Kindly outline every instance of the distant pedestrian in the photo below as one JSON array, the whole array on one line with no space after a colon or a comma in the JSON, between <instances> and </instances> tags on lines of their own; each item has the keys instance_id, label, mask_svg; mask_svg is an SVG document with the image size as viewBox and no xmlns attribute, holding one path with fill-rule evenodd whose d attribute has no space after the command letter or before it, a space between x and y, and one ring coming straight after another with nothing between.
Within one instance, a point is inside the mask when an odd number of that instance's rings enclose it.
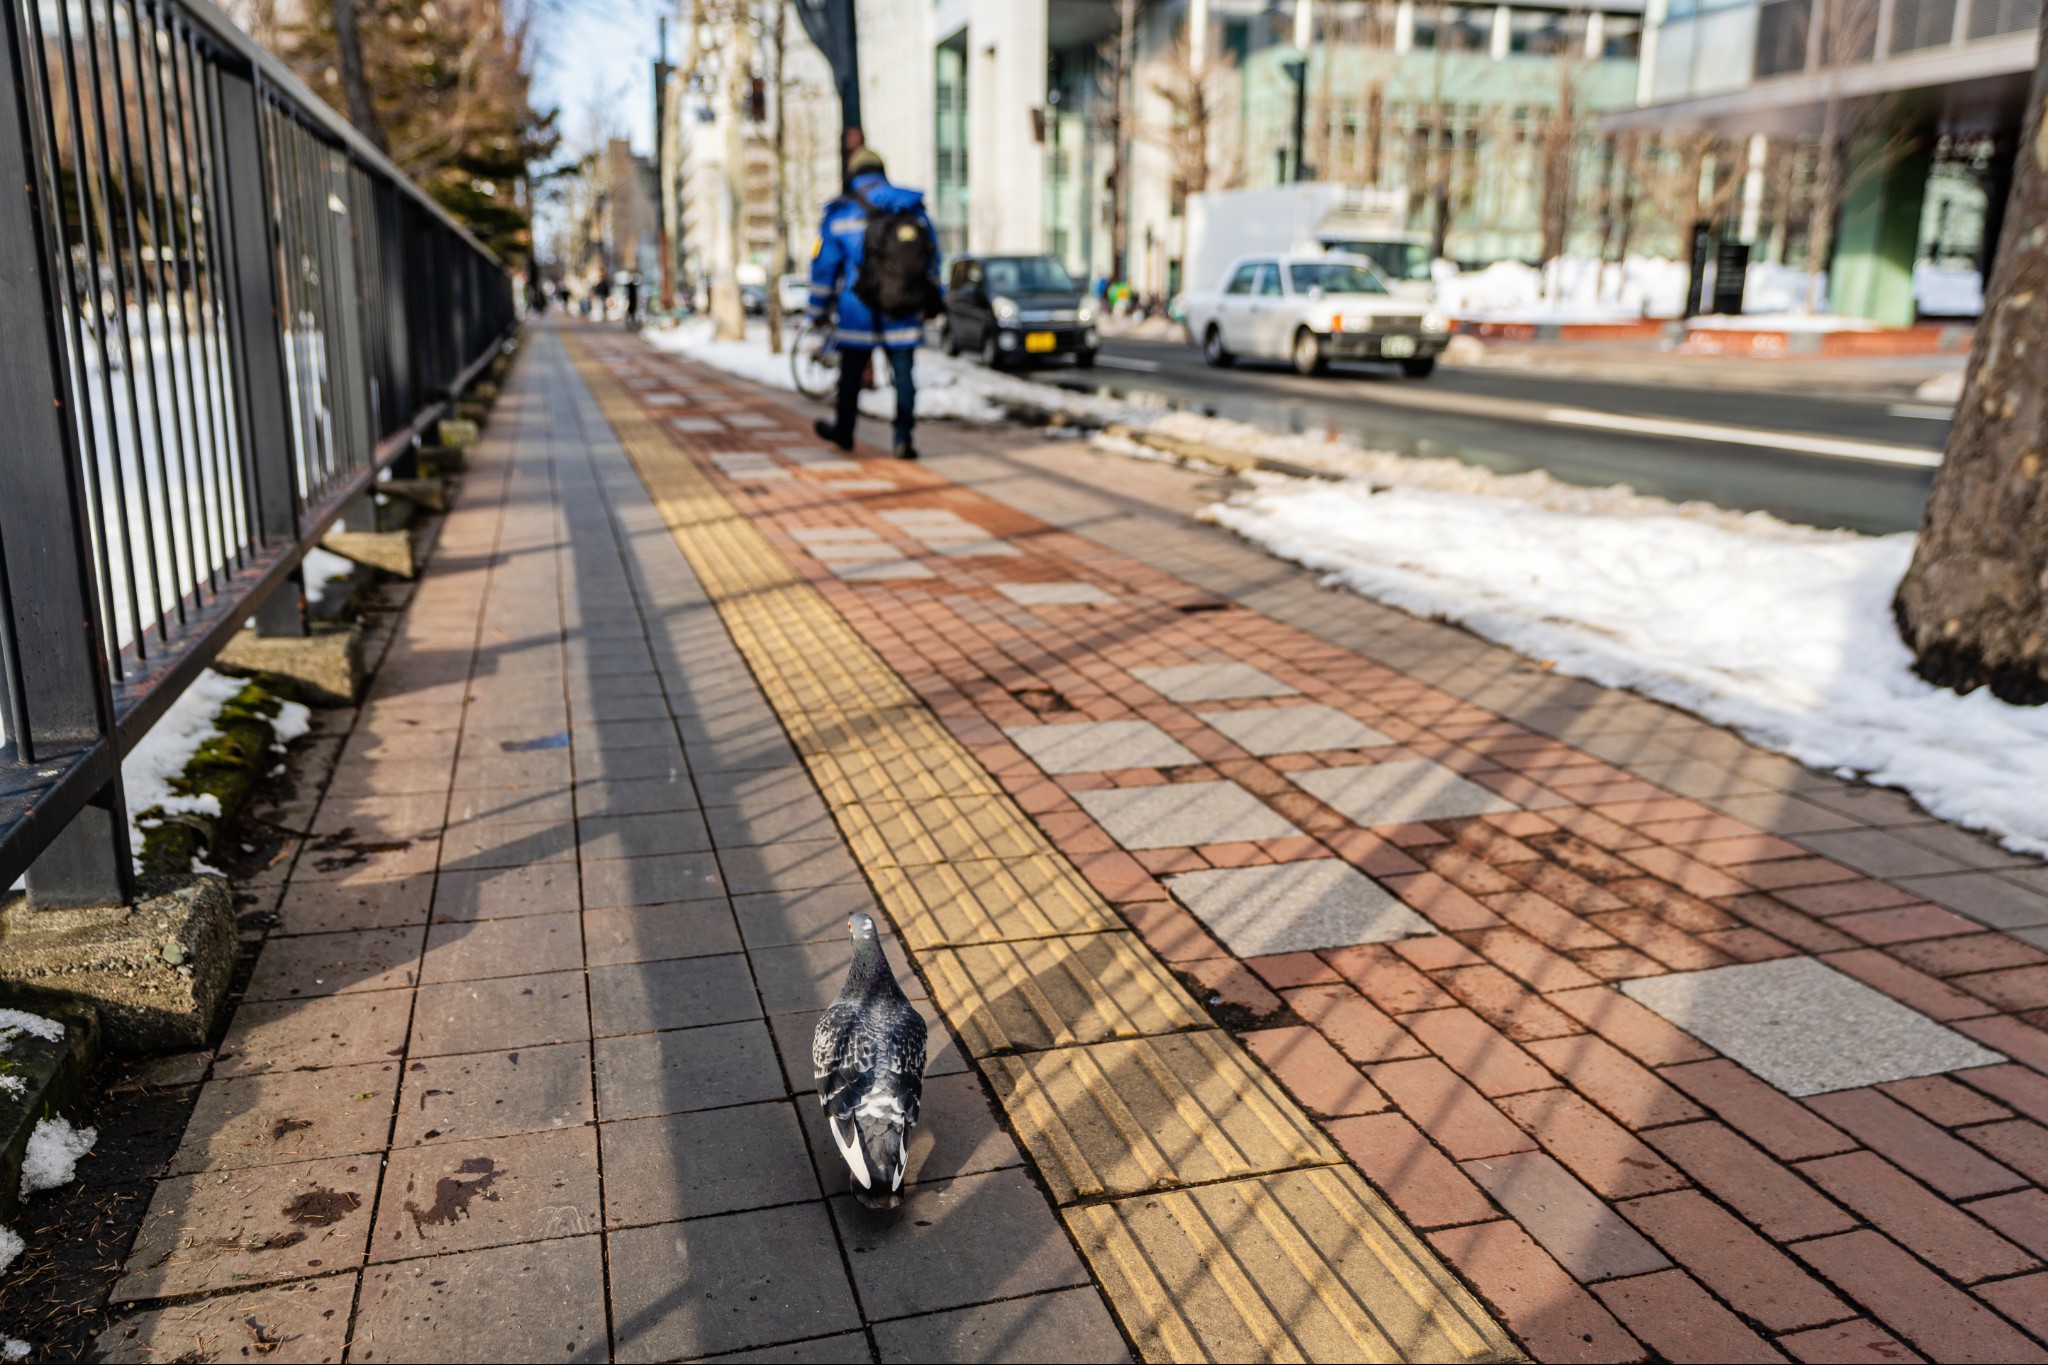
<instances>
[{"instance_id":1,"label":"distant pedestrian","mask_svg":"<svg viewBox=\"0 0 2048 1365\"><path fill-rule=\"evenodd\" d=\"M640 306L640 284L637 274L627 277L625 287L626 307L626 322L629 327L638 326Z\"/></svg>"},{"instance_id":2,"label":"distant pedestrian","mask_svg":"<svg viewBox=\"0 0 2048 1365\"><path fill-rule=\"evenodd\" d=\"M901 459L916 459L912 436L915 420L914 352L922 341L924 320L940 311L939 252L921 192L890 184L881 156L864 145L850 155L845 192L825 207L810 276L809 313L815 318L837 309L836 342L840 366L834 419L815 421L817 435L845 450L853 447L858 399L877 346L888 354L895 390L894 454Z\"/></svg>"}]
</instances>

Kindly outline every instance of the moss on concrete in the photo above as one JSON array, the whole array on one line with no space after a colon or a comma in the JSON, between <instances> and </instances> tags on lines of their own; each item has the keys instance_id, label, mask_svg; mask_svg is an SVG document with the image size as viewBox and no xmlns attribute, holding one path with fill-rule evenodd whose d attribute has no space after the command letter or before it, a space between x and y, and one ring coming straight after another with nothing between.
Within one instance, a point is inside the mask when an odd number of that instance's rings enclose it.
<instances>
[{"instance_id":1,"label":"moss on concrete","mask_svg":"<svg viewBox=\"0 0 2048 1365\"><path fill-rule=\"evenodd\" d=\"M217 733L201 743L183 773L169 784L181 796L213 796L221 812L215 817L194 812L166 812L159 806L134 814L134 820L145 831L141 862L145 874L176 875L191 871L195 858L208 851L219 830L231 822L275 762L276 737L273 723L292 690L287 680L251 681L223 705L215 720Z\"/></svg>"}]
</instances>

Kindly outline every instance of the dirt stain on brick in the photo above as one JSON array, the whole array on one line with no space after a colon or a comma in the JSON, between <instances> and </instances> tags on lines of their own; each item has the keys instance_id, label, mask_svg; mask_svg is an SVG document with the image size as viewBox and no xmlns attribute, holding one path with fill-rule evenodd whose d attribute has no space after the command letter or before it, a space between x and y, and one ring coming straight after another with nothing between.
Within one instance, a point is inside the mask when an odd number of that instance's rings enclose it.
<instances>
[{"instance_id":1,"label":"dirt stain on brick","mask_svg":"<svg viewBox=\"0 0 2048 1365\"><path fill-rule=\"evenodd\" d=\"M491 1201L498 1197L488 1192L503 1173L489 1157L471 1157L460 1162L455 1175L443 1177L436 1182L434 1202L424 1210L411 1200L406 1200L405 1209L413 1219L416 1233L422 1234L426 1225L451 1225L459 1219L467 1216L470 1203L480 1195Z\"/></svg>"},{"instance_id":2,"label":"dirt stain on brick","mask_svg":"<svg viewBox=\"0 0 2048 1365\"><path fill-rule=\"evenodd\" d=\"M273 1141L281 1141L290 1134L308 1129L314 1126L312 1121L288 1117L279 1119L272 1127L271 1134Z\"/></svg>"},{"instance_id":3,"label":"dirt stain on brick","mask_svg":"<svg viewBox=\"0 0 2048 1365\"><path fill-rule=\"evenodd\" d=\"M361 1200L356 1193L319 1188L300 1195L285 1206L283 1213L291 1222L312 1226L330 1226L361 1206Z\"/></svg>"}]
</instances>

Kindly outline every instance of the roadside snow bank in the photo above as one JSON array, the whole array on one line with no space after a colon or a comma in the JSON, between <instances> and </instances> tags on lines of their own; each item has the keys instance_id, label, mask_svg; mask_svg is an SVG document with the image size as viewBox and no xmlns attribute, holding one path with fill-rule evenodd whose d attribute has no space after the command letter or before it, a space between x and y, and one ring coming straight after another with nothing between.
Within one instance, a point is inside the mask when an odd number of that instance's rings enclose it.
<instances>
[{"instance_id":1,"label":"roadside snow bank","mask_svg":"<svg viewBox=\"0 0 2048 1365\"><path fill-rule=\"evenodd\" d=\"M1140 420L1147 414L1133 405L1067 390L984 369L978 362L946 356L935 347L920 348L916 362L916 413L920 420L945 419L991 425L1015 420L1019 413L1059 413L1097 423ZM765 325L751 323L744 341L715 341L709 319L692 319L675 328L642 330L642 337L655 348L770 388L796 391L787 344L795 329L785 328L785 351L779 355L768 352ZM895 398L885 367L880 370L880 387L862 393L860 409L864 416L886 420L894 416Z\"/></svg>"},{"instance_id":2,"label":"roadside snow bank","mask_svg":"<svg viewBox=\"0 0 2048 1365\"><path fill-rule=\"evenodd\" d=\"M1982 692L1962 698L1918 680L1893 625L1889 601L1913 551L1911 534L1874 538L1737 519L1720 522L1684 514L1619 515L1420 486L1378 487L1363 479L1332 485L1259 477L1257 489L1203 514L1281 556L1326 573L1345 586L1412 611L1448 619L1569 673L1671 702L1815 767L1902 789L1943 819L1992 833L2017 852L2048 853L2048 711L2009 706Z\"/></svg>"}]
</instances>

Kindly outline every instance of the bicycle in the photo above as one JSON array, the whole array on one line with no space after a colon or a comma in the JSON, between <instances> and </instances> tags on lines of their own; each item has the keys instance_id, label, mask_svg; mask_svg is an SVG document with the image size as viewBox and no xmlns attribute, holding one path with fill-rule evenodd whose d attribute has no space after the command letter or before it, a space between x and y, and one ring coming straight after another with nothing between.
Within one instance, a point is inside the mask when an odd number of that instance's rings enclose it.
<instances>
[{"instance_id":1,"label":"bicycle","mask_svg":"<svg viewBox=\"0 0 2048 1365\"><path fill-rule=\"evenodd\" d=\"M814 400L823 400L836 389L839 372L838 354L835 349L836 323L834 318L828 316L818 319L806 318L794 335L790 349L793 383L798 392Z\"/></svg>"}]
</instances>

